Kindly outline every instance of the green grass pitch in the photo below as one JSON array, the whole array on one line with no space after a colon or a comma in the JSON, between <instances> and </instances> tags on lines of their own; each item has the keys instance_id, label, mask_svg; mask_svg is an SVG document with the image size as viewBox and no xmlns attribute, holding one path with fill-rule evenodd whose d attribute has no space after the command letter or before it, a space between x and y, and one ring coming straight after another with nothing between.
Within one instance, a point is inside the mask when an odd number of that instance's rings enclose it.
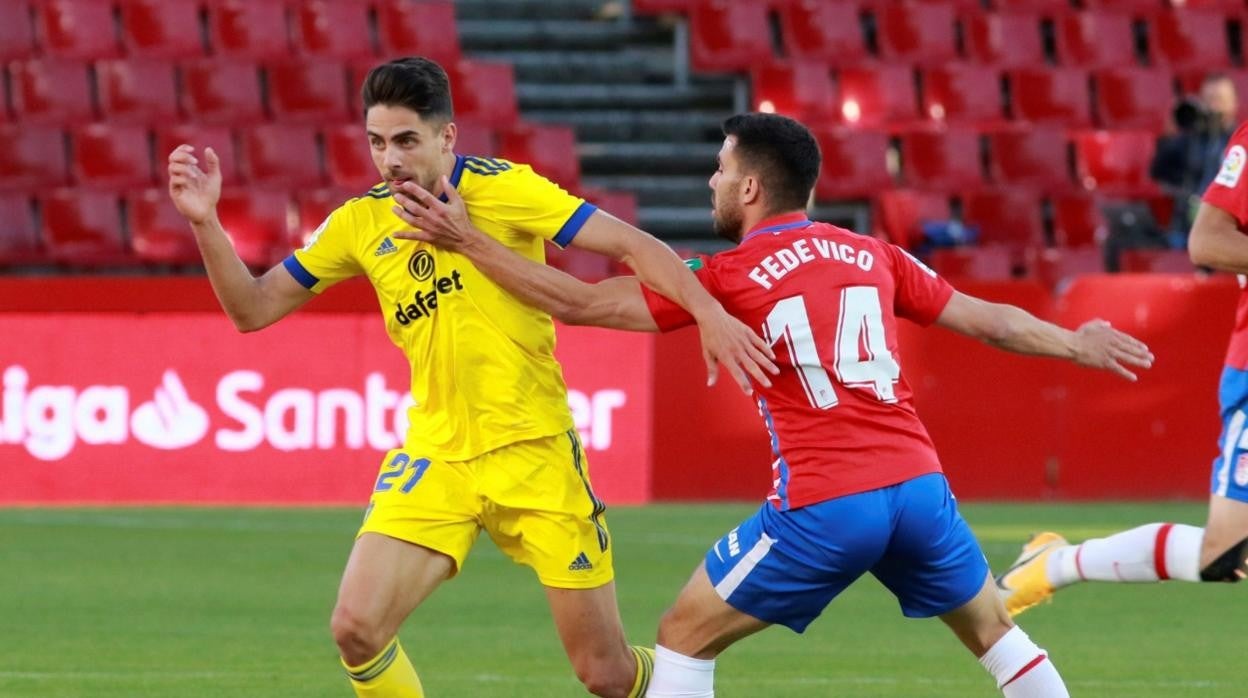
<instances>
[{"instance_id":1,"label":"green grass pitch","mask_svg":"<svg viewBox=\"0 0 1248 698\"><path fill-rule=\"evenodd\" d=\"M5 698L273 697L341 697L351 696L327 628L338 580L361 511L341 509L6 509L0 511L0 692ZM1052 655L1076 696L1164 697L1238 695L1244 691L1242 668L1248 587L1172 583L1164 585L1083 585L1020 617L1024 627ZM938 621L904 620L888 592L866 577L838 599L803 637L777 627L744 641L720 657L716 694L728 698L750 696L959 697L998 695L991 680ZM507 560L483 536L460 577L440 589L406 624L401 636L432 698L495 696L549 698L584 695L565 661L535 578ZM615 539L620 603L629 634L637 642L652 643L658 618L711 541L754 510L749 504L613 508L608 515ZM1203 524L1202 504L1032 505L967 504L963 508L996 571L1010 562L1029 532L1050 527L1079 539L1161 519Z\"/></svg>"}]
</instances>

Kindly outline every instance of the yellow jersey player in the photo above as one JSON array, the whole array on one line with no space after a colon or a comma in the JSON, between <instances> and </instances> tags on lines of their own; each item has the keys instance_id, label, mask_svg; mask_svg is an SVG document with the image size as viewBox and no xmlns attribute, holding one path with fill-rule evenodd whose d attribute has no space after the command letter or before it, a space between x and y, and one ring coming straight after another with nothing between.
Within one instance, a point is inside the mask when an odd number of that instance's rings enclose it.
<instances>
[{"instance_id":1,"label":"yellow jersey player","mask_svg":"<svg viewBox=\"0 0 1248 698\"><path fill-rule=\"evenodd\" d=\"M411 227L393 214L392 188L411 181L437 197L454 188L479 228L529 259L542 260L545 241L582 246L628 263L645 283L688 309L698 320L711 381L720 362L748 392L750 377L764 386L775 369L765 344L710 297L674 253L660 242L560 189L522 164L456 154L449 81L443 68L425 58L403 58L374 68L362 86L367 139L383 183L336 209L300 250L256 279L239 260L215 215L222 178L216 153L182 144L169 157L170 194L179 211L191 222L212 285L225 311L241 331L255 331L278 320L338 281L363 274L374 284L388 334L411 363L410 428L402 447L385 455L363 523L344 571L330 626L356 695L383 698L424 696L420 682L396 635L401 623L440 584L457 573L482 528L512 560L531 567L544 586L558 633L579 679L596 696L644 695L653 662L649 650L628 646L618 613L613 582L612 545L601 501L594 495L582 447L570 415L561 369L553 356L554 334L550 316L515 300L460 255L398 236Z\"/></svg>"}]
</instances>

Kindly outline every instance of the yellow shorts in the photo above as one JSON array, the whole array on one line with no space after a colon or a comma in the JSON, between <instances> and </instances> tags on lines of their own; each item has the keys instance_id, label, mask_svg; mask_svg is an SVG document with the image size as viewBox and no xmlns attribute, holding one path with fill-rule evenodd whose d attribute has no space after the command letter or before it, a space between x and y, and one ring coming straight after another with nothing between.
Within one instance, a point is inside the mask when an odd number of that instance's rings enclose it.
<instances>
[{"instance_id":1,"label":"yellow shorts","mask_svg":"<svg viewBox=\"0 0 1248 698\"><path fill-rule=\"evenodd\" d=\"M560 588L596 588L614 579L610 539L604 516L605 506L593 493L579 437L574 429L562 434L510 444L467 461L445 462L402 449L390 451L383 462L360 534L374 532L426 547L451 556L458 572L483 527L499 548L515 562L532 567L543 585Z\"/></svg>"}]
</instances>

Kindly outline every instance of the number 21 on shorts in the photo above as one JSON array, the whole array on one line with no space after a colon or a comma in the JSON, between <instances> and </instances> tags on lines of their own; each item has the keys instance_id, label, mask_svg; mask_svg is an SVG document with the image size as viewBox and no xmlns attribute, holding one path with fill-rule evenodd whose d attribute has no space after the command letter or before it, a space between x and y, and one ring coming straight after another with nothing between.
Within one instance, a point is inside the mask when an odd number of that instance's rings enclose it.
<instances>
[{"instance_id":1,"label":"number 21 on shorts","mask_svg":"<svg viewBox=\"0 0 1248 698\"><path fill-rule=\"evenodd\" d=\"M423 458L412 460L408 454L400 452L394 456L379 476L374 489L375 492L385 492L392 489L395 481L401 477L405 472L410 472L400 489L400 493L407 494L412 490L423 476L431 463L430 459Z\"/></svg>"},{"instance_id":2,"label":"number 21 on shorts","mask_svg":"<svg viewBox=\"0 0 1248 698\"><path fill-rule=\"evenodd\" d=\"M888 349L878 288L871 286L851 286L841 290L837 335L832 347L834 360L832 365L839 383L849 388L872 388L877 398L884 402L895 402L894 385L899 380L900 367ZM767 316L764 326L764 336L772 346L784 337L788 349L791 363L796 369L803 388L812 405L820 409L832 408L838 404L837 394L815 342L804 297L799 295L780 300ZM859 347L865 347L865 360Z\"/></svg>"}]
</instances>

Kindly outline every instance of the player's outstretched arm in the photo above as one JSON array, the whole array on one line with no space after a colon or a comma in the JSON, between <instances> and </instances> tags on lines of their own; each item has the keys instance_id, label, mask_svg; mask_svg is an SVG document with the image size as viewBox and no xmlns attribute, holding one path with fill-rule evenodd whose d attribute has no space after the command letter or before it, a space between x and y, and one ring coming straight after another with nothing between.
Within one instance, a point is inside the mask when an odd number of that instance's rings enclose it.
<instances>
[{"instance_id":1,"label":"player's outstretched arm","mask_svg":"<svg viewBox=\"0 0 1248 698\"><path fill-rule=\"evenodd\" d=\"M176 208L190 223L202 256L211 284L222 307L238 329L243 332L259 330L282 318L312 298L314 294L298 283L281 264L271 269L258 279L253 276L236 253L217 216L217 203L220 197L222 179L218 157L210 147L204 151L204 163L202 168L192 145L179 145L170 155L168 168L170 196Z\"/></svg>"},{"instance_id":2,"label":"player's outstretched arm","mask_svg":"<svg viewBox=\"0 0 1248 698\"><path fill-rule=\"evenodd\" d=\"M1126 367L1148 368L1152 366L1153 355L1144 343L1127 334L1112 328L1108 322L1098 319L1087 322L1074 331L1046 322L1015 306L989 302L956 291L935 323L1010 352L1067 359L1087 367L1107 370L1133 382L1137 376Z\"/></svg>"},{"instance_id":3,"label":"player's outstretched arm","mask_svg":"<svg viewBox=\"0 0 1248 698\"><path fill-rule=\"evenodd\" d=\"M1189 237L1188 248L1190 258L1194 264L1221 270L1243 274L1248 274L1248 237L1240 232L1237 220L1227 211L1208 203L1202 203L1199 208Z\"/></svg>"},{"instance_id":4,"label":"player's outstretched arm","mask_svg":"<svg viewBox=\"0 0 1248 698\"><path fill-rule=\"evenodd\" d=\"M771 349L755 332L725 311L669 247L651 236L599 210L586 221L574 240L574 244L624 262L636 271L640 281L681 305L693 316L699 327L704 355L708 369L708 384L714 383L720 362L727 368L744 392L751 393L750 376L764 386L771 386L767 374L778 372ZM412 182L402 183L395 192L397 215L418 230L398 237L428 241L456 251L468 240L475 239L462 199L444 176L441 186L448 199L445 203ZM505 288L523 298L498 276L490 275ZM538 301L537 306L559 315Z\"/></svg>"}]
</instances>

